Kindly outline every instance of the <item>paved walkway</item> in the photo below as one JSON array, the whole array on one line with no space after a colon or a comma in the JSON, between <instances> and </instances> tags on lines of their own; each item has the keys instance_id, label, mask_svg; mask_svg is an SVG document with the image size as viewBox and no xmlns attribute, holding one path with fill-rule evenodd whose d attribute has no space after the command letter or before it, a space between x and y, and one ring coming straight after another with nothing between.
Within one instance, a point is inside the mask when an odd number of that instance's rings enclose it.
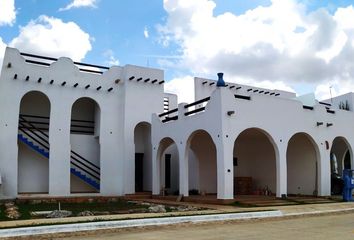
<instances>
[{"instance_id":1,"label":"paved walkway","mask_svg":"<svg viewBox=\"0 0 354 240\"><path fill-rule=\"evenodd\" d=\"M63 238L68 240L77 239L83 239L94 240L98 239L117 240L143 239L148 240L156 239L163 240L179 239L208 240L222 239L227 240L241 239L246 240L256 240L260 239L265 240L296 240L300 239L323 240L323 239L330 240L334 239L349 240L354 240L354 213L348 213L346 214L306 217L293 219L289 219L258 221L232 222L200 224L188 224L162 227L151 229L144 229L122 230L112 233L105 233L94 236L80 236Z\"/></svg>"}]
</instances>

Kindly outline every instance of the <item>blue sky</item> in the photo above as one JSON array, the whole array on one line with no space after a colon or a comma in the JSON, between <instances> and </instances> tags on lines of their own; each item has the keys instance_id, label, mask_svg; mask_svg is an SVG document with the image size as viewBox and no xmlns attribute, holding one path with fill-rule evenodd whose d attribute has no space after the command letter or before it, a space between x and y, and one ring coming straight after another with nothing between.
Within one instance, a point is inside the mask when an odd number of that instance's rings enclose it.
<instances>
[{"instance_id":1,"label":"blue sky","mask_svg":"<svg viewBox=\"0 0 354 240\"><path fill-rule=\"evenodd\" d=\"M7 5L0 11L0 55L2 46L7 45L19 48L23 51L27 51L48 55L56 55L65 54L82 61L103 65L117 64L121 65L130 64L160 68L164 69L167 82L167 90L176 92L189 101L192 90L180 86L192 82L192 76L200 76L214 78L217 71L224 71L227 80L249 84L258 84L263 87L287 89L295 91L299 94L315 91L319 97L326 97L328 86L334 85L334 92L338 94L353 86L354 67L350 65L346 66L346 73L337 67L350 58L344 56L344 49L354 50L354 9L354 1L344 0L331 1L327 0L213 0L135 0L125 1L103 0L0 0L0 7ZM1 18L9 13L8 5L14 5L15 17ZM233 47L226 39L235 39ZM50 35L50 43L46 43L46 34ZM303 40L297 50L297 39ZM288 28L280 23L289 21ZM67 41L72 41L74 47L69 47ZM264 31L265 37L256 33ZM295 35L300 30L303 36ZM50 47L57 42L59 47ZM52 28L46 32L43 28ZM267 33L275 34L271 38ZM250 39L245 42L238 39ZM340 12L340 7L347 10ZM329 69L328 73L321 69ZM76 48L78 53L72 53ZM325 41L328 37L332 41ZM210 33L207 25L210 24Z\"/></svg>"}]
</instances>

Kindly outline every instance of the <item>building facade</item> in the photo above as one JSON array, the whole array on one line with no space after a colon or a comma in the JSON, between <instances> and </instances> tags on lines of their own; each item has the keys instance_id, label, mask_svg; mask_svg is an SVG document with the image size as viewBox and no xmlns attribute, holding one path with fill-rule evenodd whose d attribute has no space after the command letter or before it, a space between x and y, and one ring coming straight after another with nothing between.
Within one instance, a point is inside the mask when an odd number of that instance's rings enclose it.
<instances>
[{"instance_id":1,"label":"building facade","mask_svg":"<svg viewBox=\"0 0 354 240\"><path fill-rule=\"evenodd\" d=\"M7 48L0 78L0 152L1 198L14 198L24 195L39 196L119 196L147 191L153 194L216 194L218 199L230 199L239 194L274 194L278 197L294 194L331 196L331 176L336 170L340 175L341 169L353 167L352 150L354 143L353 93L349 93L327 101L318 102L310 95L298 97L293 93L229 83L219 88L214 80L195 78L195 102L177 104L177 95L164 93L164 75L162 70L128 65L122 67L114 66L110 68L74 62L66 57L58 59L21 53L17 49Z\"/></svg>"}]
</instances>

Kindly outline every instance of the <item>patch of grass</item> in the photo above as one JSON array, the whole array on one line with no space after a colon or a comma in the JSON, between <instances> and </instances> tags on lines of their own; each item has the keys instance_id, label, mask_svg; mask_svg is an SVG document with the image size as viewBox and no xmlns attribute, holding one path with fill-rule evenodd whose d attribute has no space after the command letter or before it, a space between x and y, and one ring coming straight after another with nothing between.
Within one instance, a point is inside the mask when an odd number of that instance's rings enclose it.
<instances>
[{"instance_id":1,"label":"patch of grass","mask_svg":"<svg viewBox=\"0 0 354 240\"><path fill-rule=\"evenodd\" d=\"M61 210L67 210L72 212L75 217L79 212L86 211L108 212L129 210L134 209L145 209L148 207L141 205L137 204L123 200L119 200L115 202L96 202L88 203L90 202L80 203L61 203ZM59 203L40 203L36 204L26 203L19 203L15 205L18 206L21 215L20 220L30 219L37 218L30 215L31 212L38 211L53 211L59 209ZM12 220L7 218L6 217L4 212L5 208L4 205L0 205L0 221Z\"/></svg>"},{"instance_id":2,"label":"patch of grass","mask_svg":"<svg viewBox=\"0 0 354 240\"><path fill-rule=\"evenodd\" d=\"M0 207L0 221L6 221L10 219L8 217L7 219L5 212L5 208L4 204L1 204Z\"/></svg>"}]
</instances>

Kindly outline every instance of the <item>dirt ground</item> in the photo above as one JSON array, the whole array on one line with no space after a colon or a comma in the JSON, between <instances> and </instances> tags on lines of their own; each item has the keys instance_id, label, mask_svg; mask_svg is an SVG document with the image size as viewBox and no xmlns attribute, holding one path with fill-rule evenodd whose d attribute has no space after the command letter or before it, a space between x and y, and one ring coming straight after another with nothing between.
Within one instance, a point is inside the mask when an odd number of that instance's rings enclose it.
<instances>
[{"instance_id":1,"label":"dirt ground","mask_svg":"<svg viewBox=\"0 0 354 240\"><path fill-rule=\"evenodd\" d=\"M213 239L223 239L227 240L235 239L256 240L260 239L264 240L273 239L271 240L284 239L290 240L307 239L315 240L318 239L324 239L328 240L333 239L350 240L354 239L354 213L343 213L339 214L306 217L288 218L261 220L237 221L196 224L184 224L165 226L126 229L110 230L75 234L75 236L62 236L36 237L36 239L53 239L76 240L80 239L95 240L102 239L113 240L117 239L121 240L140 239L148 240L157 239L161 240L182 239L204 240Z\"/></svg>"}]
</instances>

